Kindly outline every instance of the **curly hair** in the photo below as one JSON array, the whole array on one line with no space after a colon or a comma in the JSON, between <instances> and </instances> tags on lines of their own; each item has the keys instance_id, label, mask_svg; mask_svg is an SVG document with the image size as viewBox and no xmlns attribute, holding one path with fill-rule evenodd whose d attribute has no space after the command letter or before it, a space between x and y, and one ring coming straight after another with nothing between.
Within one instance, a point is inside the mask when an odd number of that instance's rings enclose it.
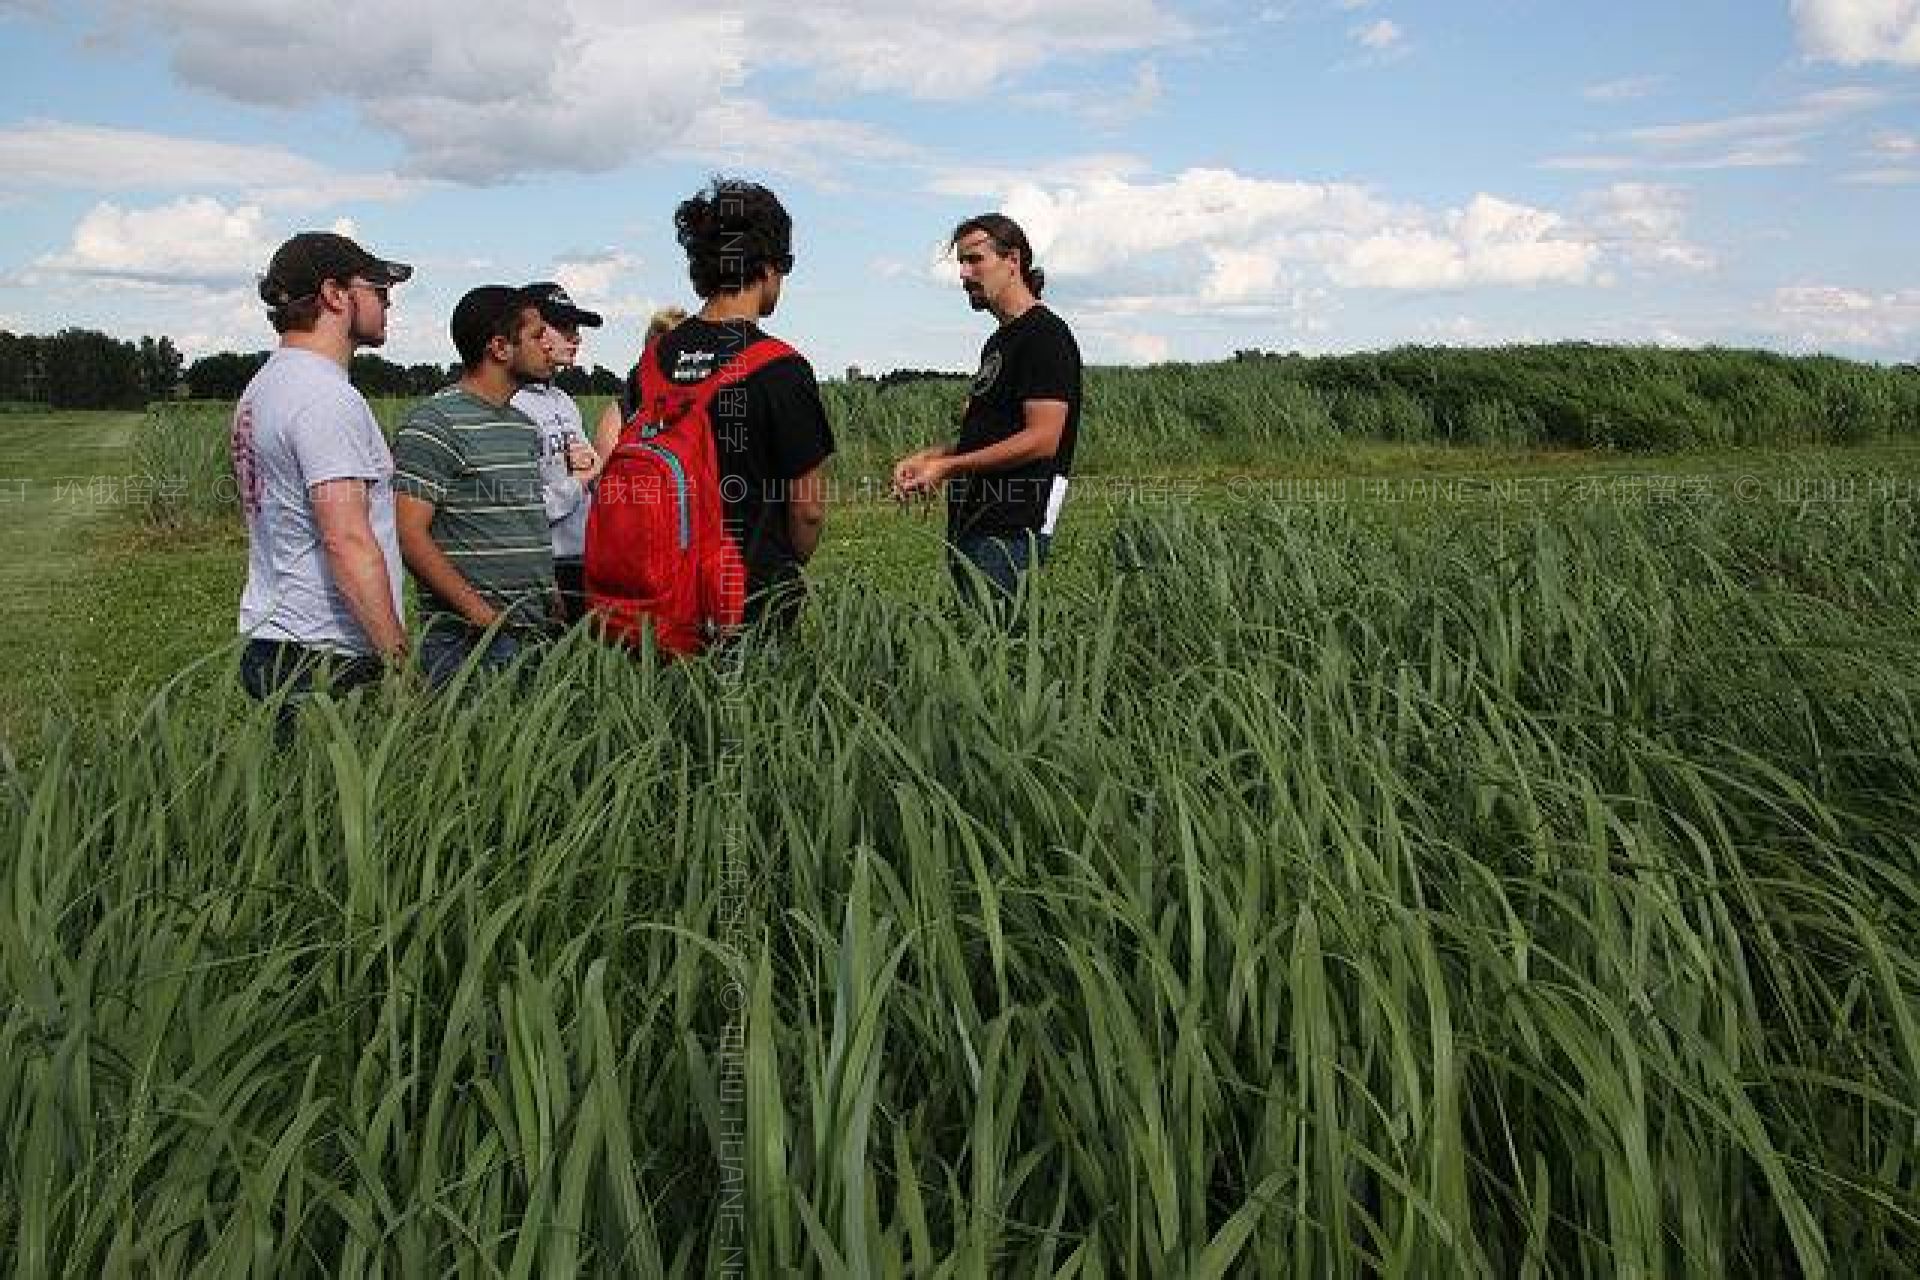
<instances>
[{"instance_id":1,"label":"curly hair","mask_svg":"<svg viewBox=\"0 0 1920 1280\"><path fill-rule=\"evenodd\" d=\"M674 218L678 241L687 253L690 280L696 293L702 298L743 290L786 261L789 268L793 221L779 200L768 188L746 181L714 177L707 188L678 205Z\"/></svg>"}]
</instances>

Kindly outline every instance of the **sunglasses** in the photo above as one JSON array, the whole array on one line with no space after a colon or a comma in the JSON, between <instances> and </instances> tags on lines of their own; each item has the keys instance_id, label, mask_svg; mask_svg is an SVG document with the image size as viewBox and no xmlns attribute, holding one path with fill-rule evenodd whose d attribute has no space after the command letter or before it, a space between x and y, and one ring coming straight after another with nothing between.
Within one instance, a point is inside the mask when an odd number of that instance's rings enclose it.
<instances>
[{"instance_id":1,"label":"sunglasses","mask_svg":"<svg viewBox=\"0 0 1920 1280\"><path fill-rule=\"evenodd\" d=\"M359 280L349 282L349 288L361 288L370 291L383 306L390 305L390 285L376 284Z\"/></svg>"}]
</instances>

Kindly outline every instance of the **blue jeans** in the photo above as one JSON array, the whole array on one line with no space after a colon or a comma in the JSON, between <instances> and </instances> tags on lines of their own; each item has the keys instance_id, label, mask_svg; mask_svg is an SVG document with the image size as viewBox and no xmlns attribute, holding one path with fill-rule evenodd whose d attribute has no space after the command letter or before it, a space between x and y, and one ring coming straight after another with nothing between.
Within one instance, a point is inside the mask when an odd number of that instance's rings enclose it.
<instances>
[{"instance_id":1,"label":"blue jeans","mask_svg":"<svg viewBox=\"0 0 1920 1280\"><path fill-rule=\"evenodd\" d=\"M1051 536L1027 531L1008 533L973 533L948 540L948 563L958 597L964 603L1003 622L1011 621L1025 576L1046 562Z\"/></svg>"},{"instance_id":2,"label":"blue jeans","mask_svg":"<svg viewBox=\"0 0 1920 1280\"><path fill-rule=\"evenodd\" d=\"M435 690L442 688L456 676L469 659L474 660L483 672L496 673L504 669L523 653L533 654L530 632L503 629L488 633L463 622L437 620L429 624L421 639L419 653L420 663L430 685Z\"/></svg>"},{"instance_id":3,"label":"blue jeans","mask_svg":"<svg viewBox=\"0 0 1920 1280\"><path fill-rule=\"evenodd\" d=\"M283 747L290 743L300 707L321 689L338 698L352 689L380 681L385 667L378 657L334 654L328 651L291 642L251 638L242 651L239 674L242 686L252 698L264 702L285 691L276 713L275 740Z\"/></svg>"}]
</instances>

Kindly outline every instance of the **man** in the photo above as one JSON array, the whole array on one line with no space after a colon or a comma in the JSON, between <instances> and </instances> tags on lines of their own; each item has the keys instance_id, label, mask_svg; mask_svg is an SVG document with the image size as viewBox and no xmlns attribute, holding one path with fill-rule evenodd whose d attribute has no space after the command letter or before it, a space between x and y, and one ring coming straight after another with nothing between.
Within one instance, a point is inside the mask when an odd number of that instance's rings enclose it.
<instances>
[{"instance_id":1,"label":"man","mask_svg":"<svg viewBox=\"0 0 1920 1280\"><path fill-rule=\"evenodd\" d=\"M248 574L239 609L239 632L249 638L240 663L242 684L257 699L288 690L281 727L284 736L298 703L319 687L337 694L372 681L407 655L392 480L395 461L365 400L348 381L348 365L355 349L385 342L391 287L411 277L409 265L381 260L340 234L303 231L278 248L257 288L281 343L247 386L232 416L231 455L249 535Z\"/></svg>"},{"instance_id":2,"label":"man","mask_svg":"<svg viewBox=\"0 0 1920 1280\"><path fill-rule=\"evenodd\" d=\"M427 625L421 641L421 663L433 687L443 686L472 655L487 669L503 668L530 644L544 637L557 614L551 545L536 454L537 428L509 402L522 387L552 377L552 360L545 345L545 324L536 300L508 286L488 285L467 292L454 309L449 328L464 368L458 383L411 409L394 439L399 549L420 587Z\"/></svg>"},{"instance_id":3,"label":"man","mask_svg":"<svg viewBox=\"0 0 1920 1280\"><path fill-rule=\"evenodd\" d=\"M745 623L780 634L795 626L804 600L803 567L816 551L825 519L826 463L836 448L816 379L808 362L796 352L756 370L715 398L713 418L727 534L737 545L746 570ZM692 385L725 369L741 352L767 336L756 322L774 314L793 266L791 218L773 192L757 184L717 178L710 186L682 203L675 212L676 237L687 254L690 280L704 306L662 334L652 347L659 371L674 384ZM638 368L627 389L622 413L632 416Z\"/></svg>"},{"instance_id":4,"label":"man","mask_svg":"<svg viewBox=\"0 0 1920 1280\"><path fill-rule=\"evenodd\" d=\"M538 431L537 453L555 574L565 622L572 626L585 612L583 560L585 534L592 484L601 469L601 460L585 434L581 413L572 396L550 380L526 384L513 396L511 404L533 421ZM522 292L536 303L546 326L546 341L554 375L576 364L581 343L580 327L598 328L604 322L600 314L578 307L562 286L552 281L526 285Z\"/></svg>"},{"instance_id":5,"label":"man","mask_svg":"<svg viewBox=\"0 0 1920 1280\"><path fill-rule=\"evenodd\" d=\"M1045 282L1022 228L1002 214L984 214L961 222L949 239L971 307L992 312L999 326L983 345L980 367L972 382L957 444L923 450L900 461L893 472L893 488L900 498L946 489L948 505L949 566L962 599L1005 618L1029 571L1045 560L1065 495L1075 450L1082 398L1082 361L1067 323L1039 301Z\"/></svg>"}]
</instances>

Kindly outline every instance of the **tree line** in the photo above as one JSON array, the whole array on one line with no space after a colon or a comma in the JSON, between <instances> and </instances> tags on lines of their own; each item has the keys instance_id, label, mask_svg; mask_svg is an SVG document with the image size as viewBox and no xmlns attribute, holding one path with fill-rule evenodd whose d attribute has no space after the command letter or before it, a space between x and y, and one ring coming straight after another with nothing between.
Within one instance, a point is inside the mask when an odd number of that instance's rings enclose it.
<instances>
[{"instance_id":1,"label":"tree line","mask_svg":"<svg viewBox=\"0 0 1920 1280\"><path fill-rule=\"evenodd\" d=\"M56 409L136 409L154 400L185 397L214 400L235 400L271 353L215 353L187 363L173 341L166 336L124 340L93 330L70 328L50 336L18 335L0 329L0 401L40 405ZM427 363L402 365L368 352L353 356L349 373L354 384L366 397L424 397L459 379L460 365ZM591 369L564 369L555 382L570 394L611 396L620 392L623 376L598 364Z\"/></svg>"},{"instance_id":2,"label":"tree line","mask_svg":"<svg viewBox=\"0 0 1920 1280\"><path fill-rule=\"evenodd\" d=\"M138 408L151 400L173 394L182 376L183 357L169 337L142 337L137 341L121 340L95 330L68 327L51 336L19 335L0 329L0 402L25 402L60 409Z\"/></svg>"}]
</instances>

